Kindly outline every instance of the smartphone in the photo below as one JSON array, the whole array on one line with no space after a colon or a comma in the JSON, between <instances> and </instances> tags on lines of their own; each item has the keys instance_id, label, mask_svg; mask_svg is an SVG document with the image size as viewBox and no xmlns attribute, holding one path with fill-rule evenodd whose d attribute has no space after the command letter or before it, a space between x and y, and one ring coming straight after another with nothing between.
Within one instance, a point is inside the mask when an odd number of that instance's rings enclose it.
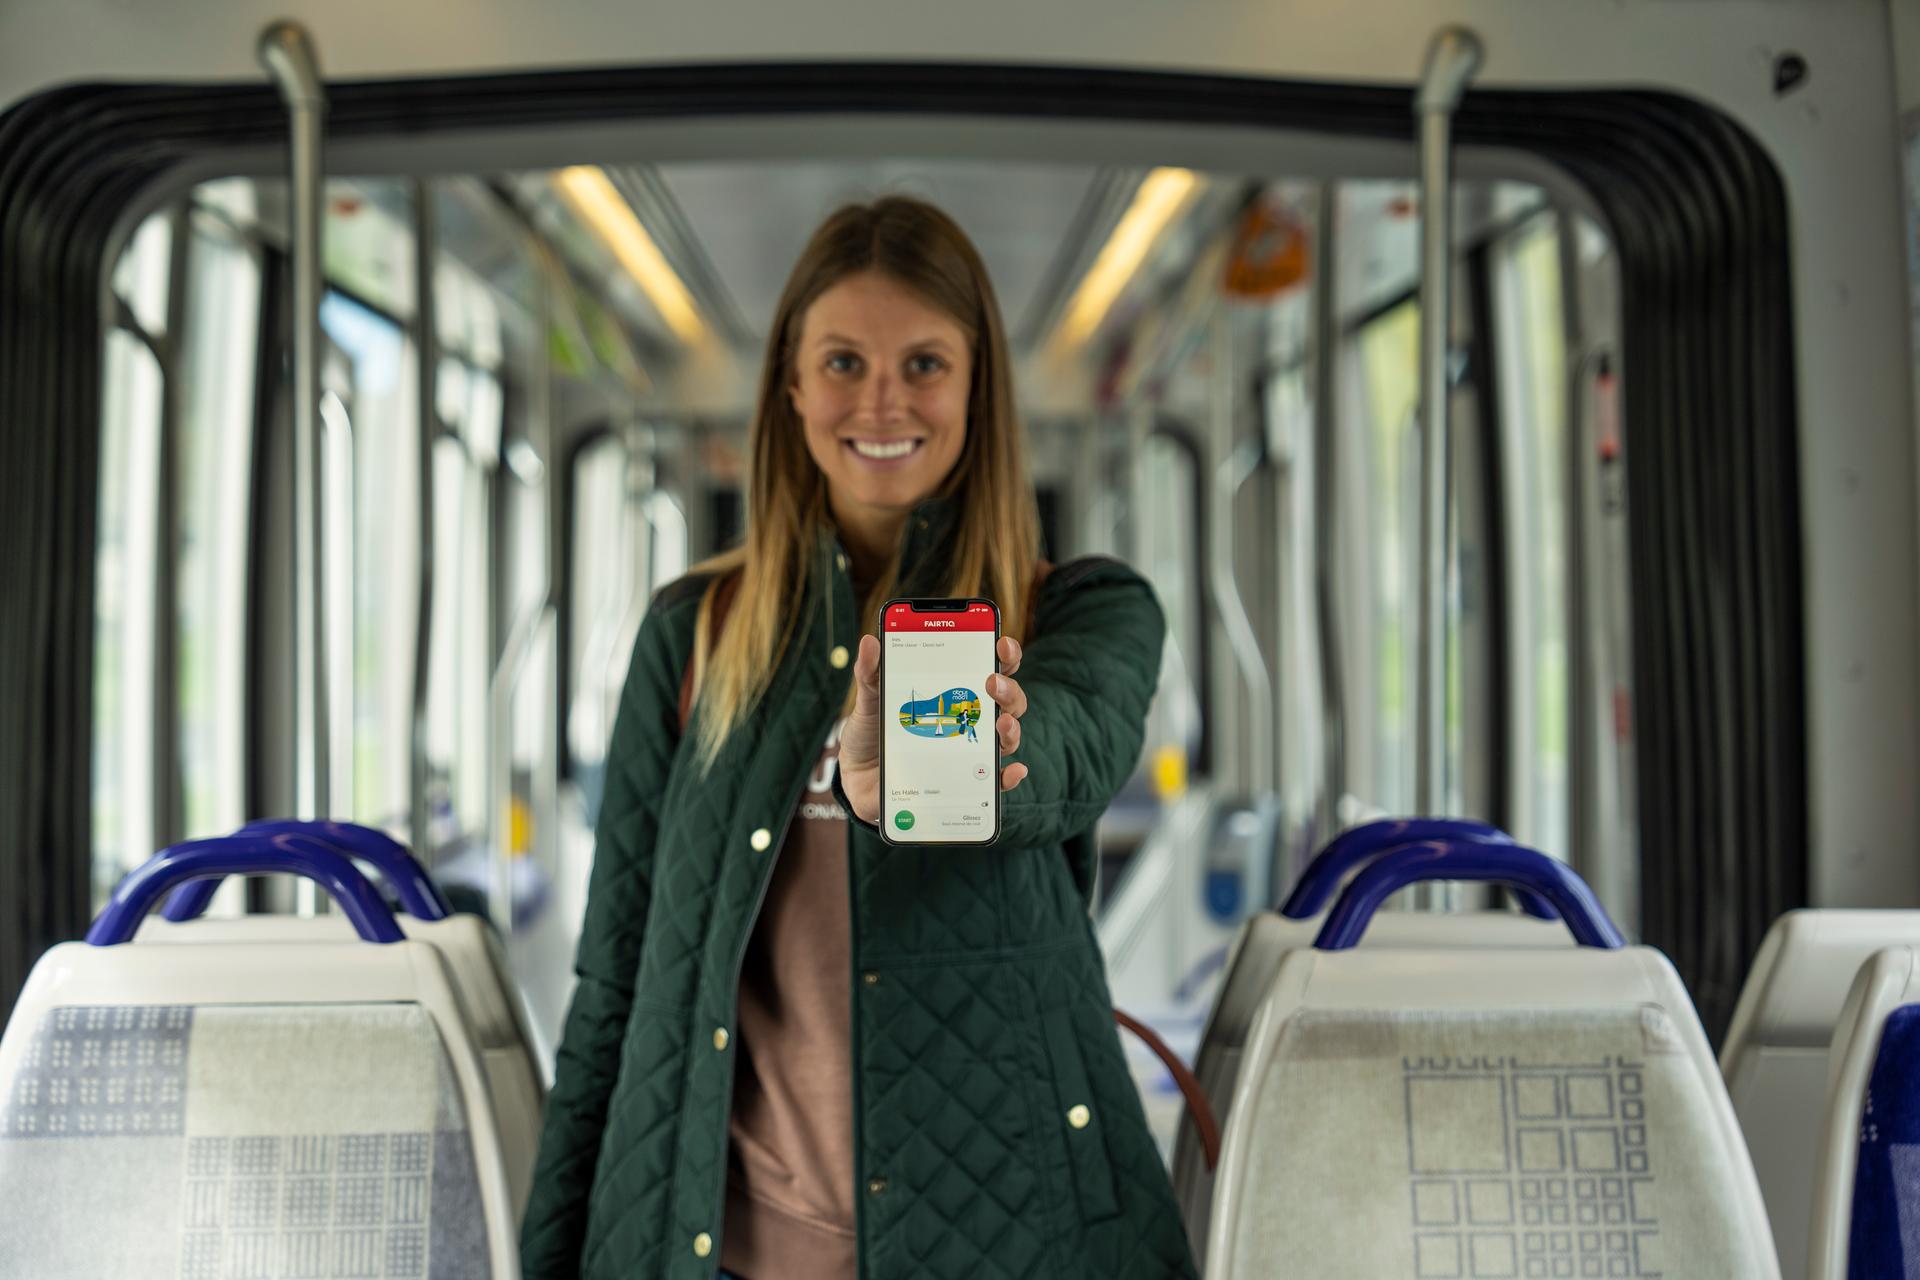
<instances>
[{"instance_id":1,"label":"smartphone","mask_svg":"<svg viewBox=\"0 0 1920 1280\"><path fill-rule=\"evenodd\" d=\"M987 845L997 840L1000 828L999 759L995 729L999 709L986 690L986 677L997 670L998 608L990 599L916 599L887 600L881 610L881 751L880 756L881 834L889 843L920 845Z\"/></svg>"}]
</instances>

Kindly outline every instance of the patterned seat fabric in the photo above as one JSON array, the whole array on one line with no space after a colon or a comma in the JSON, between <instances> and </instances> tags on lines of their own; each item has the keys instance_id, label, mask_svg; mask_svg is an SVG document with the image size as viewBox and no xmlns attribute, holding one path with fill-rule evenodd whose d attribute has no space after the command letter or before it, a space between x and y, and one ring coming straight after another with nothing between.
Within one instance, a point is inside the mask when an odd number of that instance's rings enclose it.
<instances>
[{"instance_id":1,"label":"patterned seat fabric","mask_svg":"<svg viewBox=\"0 0 1920 1280\"><path fill-rule=\"evenodd\" d=\"M41 1280L277 1280L298 1277L399 1277L448 1280L486 1275L484 1216L465 1112L431 1018L416 1004L315 1006L59 1006L41 1017L5 1089L0 1121L0 1275Z\"/></svg>"},{"instance_id":2,"label":"patterned seat fabric","mask_svg":"<svg viewBox=\"0 0 1920 1280\"><path fill-rule=\"evenodd\" d=\"M1920 1268L1920 1004L1894 1008L1885 1021L1859 1125L1847 1274L1850 1280L1878 1280L1911 1276Z\"/></svg>"},{"instance_id":3,"label":"patterned seat fabric","mask_svg":"<svg viewBox=\"0 0 1920 1280\"><path fill-rule=\"evenodd\" d=\"M1281 962L1289 952L1311 946L1325 916L1301 920L1266 911L1247 920L1235 939L1195 1062L1195 1073L1220 1124L1227 1122L1253 1021L1265 1000ZM1382 915L1371 923L1361 944L1369 947L1422 946L1498 947L1567 946L1572 941L1562 925L1504 911L1470 911L1455 913L1399 912ZM1173 1182L1187 1228L1204 1265L1204 1239L1212 1207L1215 1174L1206 1167L1197 1130L1189 1117L1179 1126L1173 1164Z\"/></svg>"},{"instance_id":4,"label":"patterned seat fabric","mask_svg":"<svg viewBox=\"0 0 1920 1280\"><path fill-rule=\"evenodd\" d=\"M864 823L850 829L851 985L860 1269L864 1280L1192 1276L1184 1232L1116 1035L1105 975L1087 912L1093 877L1092 826L1135 763L1158 668L1164 622L1145 582L1113 561L1062 564L1043 584L1019 676L1031 699L1019 754L1033 772L1004 802L1000 843L980 850L891 848ZM695 578L662 590L642 627L614 734L577 974L522 1239L522 1263L530 1278L712 1277L718 1262L732 1082L730 1039L740 962L787 818L849 687L845 652L861 634L850 583L831 539L822 539L790 639L751 731L736 733L704 778L678 728L678 695L704 582ZM909 524L902 595L931 594L954 509L925 503Z\"/></svg>"},{"instance_id":5,"label":"patterned seat fabric","mask_svg":"<svg viewBox=\"0 0 1920 1280\"><path fill-rule=\"evenodd\" d=\"M1249 1157L1240 1176L1253 1197L1235 1216L1229 1278L1294 1274L1326 1280L1474 1280L1515 1277L1687 1277L1691 1280L1744 1280L1770 1273L1745 1229L1707 1093L1668 1016L1655 1008L1626 1008L1577 1012L1439 1013L1303 1010L1289 1020L1262 1071L1247 1128Z\"/></svg>"}]
</instances>

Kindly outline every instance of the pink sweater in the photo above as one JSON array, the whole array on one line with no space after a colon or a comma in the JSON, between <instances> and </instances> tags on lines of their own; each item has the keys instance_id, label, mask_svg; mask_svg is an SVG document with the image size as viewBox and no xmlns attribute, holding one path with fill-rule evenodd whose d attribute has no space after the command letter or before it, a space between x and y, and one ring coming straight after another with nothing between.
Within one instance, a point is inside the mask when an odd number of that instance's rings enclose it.
<instances>
[{"instance_id":1,"label":"pink sweater","mask_svg":"<svg viewBox=\"0 0 1920 1280\"><path fill-rule=\"evenodd\" d=\"M838 725L829 736L781 850L741 971L727 1199L720 1265L753 1280L852 1280L856 1273L856 1252L849 1009L851 973L846 815L830 791L839 738Z\"/></svg>"}]
</instances>

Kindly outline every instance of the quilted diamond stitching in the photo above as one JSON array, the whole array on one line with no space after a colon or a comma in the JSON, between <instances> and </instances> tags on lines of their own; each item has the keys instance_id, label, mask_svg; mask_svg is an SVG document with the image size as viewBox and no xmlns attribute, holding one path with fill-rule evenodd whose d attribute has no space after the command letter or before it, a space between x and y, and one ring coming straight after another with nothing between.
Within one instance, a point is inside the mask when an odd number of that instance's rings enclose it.
<instances>
[{"instance_id":1,"label":"quilted diamond stitching","mask_svg":"<svg viewBox=\"0 0 1920 1280\"><path fill-rule=\"evenodd\" d=\"M1146 586L1123 568L1062 566L1043 592L1020 678L1035 695L1021 754L1036 771L1004 804L1002 843L982 852L891 850L866 826L852 830L856 963L898 962L855 1006L861 1089L858 1160L888 1188L862 1205L862 1274L873 1277L1192 1276L1178 1215L1108 1017L1106 981L1083 909L1087 878L1061 854L1061 844L1090 826L1135 762L1161 639L1161 619ZM852 604L843 589L812 617L775 675L784 702L757 744L738 738L706 781L693 782L677 737L678 674L690 646L697 590L664 590L642 629L614 750L576 994L522 1244L529 1276L710 1276L715 1263L690 1249L694 1232L717 1228L731 1078L726 1055L702 1050L710 1019L729 1016L733 993L724 989L752 914L767 860L744 854L742 840L806 769L845 684L822 659L832 634L852 634ZM1034 1025L1037 1018L1071 1018L1104 1140L1113 1154L1120 1215L1089 1224L1079 1221L1056 1092Z\"/></svg>"}]
</instances>

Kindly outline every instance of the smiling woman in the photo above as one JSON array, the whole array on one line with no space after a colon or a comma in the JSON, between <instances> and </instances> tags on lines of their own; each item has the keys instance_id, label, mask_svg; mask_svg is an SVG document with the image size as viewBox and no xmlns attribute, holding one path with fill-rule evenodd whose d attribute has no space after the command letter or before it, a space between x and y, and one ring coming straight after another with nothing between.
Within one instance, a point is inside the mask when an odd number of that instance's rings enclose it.
<instances>
[{"instance_id":1,"label":"smiling woman","mask_svg":"<svg viewBox=\"0 0 1920 1280\"><path fill-rule=\"evenodd\" d=\"M927 1240L955 1272L1157 1279L1195 1274L1168 1180L1117 1041L1098 944L1088 926L1091 830L1138 759L1165 626L1150 587L1111 559L1087 558L1048 574L1038 599L1038 519L998 306L979 255L951 218L917 199L893 197L835 212L803 251L774 316L751 439L746 541L658 594L639 635L612 744L571 1008L521 1239L528 1276L665 1274L668 1258L712 1259L748 1280L892 1280L925 1273ZM999 756L1000 835L991 847L889 846L879 834L878 602L893 594L994 599L1004 624L983 684ZM912 734L978 742L982 693L956 685L899 709ZM799 806L803 786L829 772L836 805ZM994 1216L951 1206L1010 1204ZM664 1187L674 1212L648 1211Z\"/></svg>"}]
</instances>

